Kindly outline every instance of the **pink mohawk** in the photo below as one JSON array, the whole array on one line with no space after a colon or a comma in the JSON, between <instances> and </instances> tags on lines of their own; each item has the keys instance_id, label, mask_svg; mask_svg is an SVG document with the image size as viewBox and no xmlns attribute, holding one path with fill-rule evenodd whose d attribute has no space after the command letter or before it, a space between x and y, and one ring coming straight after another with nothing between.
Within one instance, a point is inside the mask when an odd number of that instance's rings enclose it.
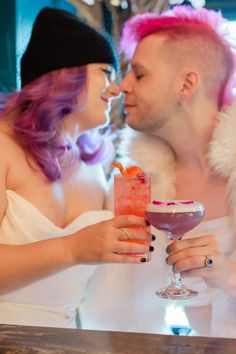
<instances>
[{"instance_id":1,"label":"pink mohawk","mask_svg":"<svg viewBox=\"0 0 236 354\"><path fill-rule=\"evenodd\" d=\"M126 54L129 59L131 59L138 43L147 36L154 33L168 32L169 36L175 36L175 32L171 32L171 28L178 28L182 27L182 33L188 34L188 26L192 27L193 25L200 24L199 28L196 28L196 31L207 31L220 43L225 52L231 59L234 68L225 86L225 90L223 100L223 104L228 104L232 102L233 97L232 88L236 86L236 77L235 73L236 69L236 41L235 34L231 31L227 25L228 21L222 17L221 11L217 12L203 8L196 10L189 6L176 6L171 10L169 10L161 14L150 13L146 13L135 16L126 22L122 32L120 43L120 50Z\"/></svg>"}]
</instances>

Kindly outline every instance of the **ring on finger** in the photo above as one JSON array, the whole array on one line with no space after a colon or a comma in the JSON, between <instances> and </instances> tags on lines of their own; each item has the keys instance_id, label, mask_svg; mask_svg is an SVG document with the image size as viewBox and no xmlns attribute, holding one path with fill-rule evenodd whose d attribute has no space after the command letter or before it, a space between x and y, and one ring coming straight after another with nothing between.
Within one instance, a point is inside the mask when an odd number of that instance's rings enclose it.
<instances>
[{"instance_id":1,"label":"ring on finger","mask_svg":"<svg viewBox=\"0 0 236 354\"><path fill-rule=\"evenodd\" d=\"M212 266L214 262L213 263L213 259L208 256L205 256L204 267L211 267Z\"/></svg>"},{"instance_id":2,"label":"ring on finger","mask_svg":"<svg viewBox=\"0 0 236 354\"><path fill-rule=\"evenodd\" d=\"M120 229L122 232L123 236L125 236L125 240L126 239L130 240L131 239L130 235L126 229L124 228L120 228ZM124 239L123 237L122 239Z\"/></svg>"}]
</instances>

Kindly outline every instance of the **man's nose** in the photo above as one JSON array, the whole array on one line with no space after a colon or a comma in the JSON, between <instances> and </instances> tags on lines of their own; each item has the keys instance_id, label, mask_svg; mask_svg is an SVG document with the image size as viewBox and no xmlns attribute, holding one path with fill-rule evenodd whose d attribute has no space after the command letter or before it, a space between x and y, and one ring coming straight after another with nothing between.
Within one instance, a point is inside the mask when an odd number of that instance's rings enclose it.
<instances>
[{"instance_id":1,"label":"man's nose","mask_svg":"<svg viewBox=\"0 0 236 354\"><path fill-rule=\"evenodd\" d=\"M127 74L121 82L119 86L120 92L126 94L126 93L130 93L132 89L131 86L129 78L129 74Z\"/></svg>"}]
</instances>

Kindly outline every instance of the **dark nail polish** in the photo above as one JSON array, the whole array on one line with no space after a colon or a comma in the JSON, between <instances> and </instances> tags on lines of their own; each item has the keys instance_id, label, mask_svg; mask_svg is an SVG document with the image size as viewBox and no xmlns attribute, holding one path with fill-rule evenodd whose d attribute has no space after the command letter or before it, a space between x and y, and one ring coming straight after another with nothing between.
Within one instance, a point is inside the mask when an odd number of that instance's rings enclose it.
<instances>
[{"instance_id":1,"label":"dark nail polish","mask_svg":"<svg viewBox=\"0 0 236 354\"><path fill-rule=\"evenodd\" d=\"M150 222L146 220L146 225L149 226L150 226Z\"/></svg>"},{"instance_id":2,"label":"dark nail polish","mask_svg":"<svg viewBox=\"0 0 236 354\"><path fill-rule=\"evenodd\" d=\"M140 259L140 262L146 262L147 260L147 259L143 257L143 258Z\"/></svg>"},{"instance_id":3,"label":"dark nail polish","mask_svg":"<svg viewBox=\"0 0 236 354\"><path fill-rule=\"evenodd\" d=\"M152 239L153 241L156 240L156 236L154 235L152 235Z\"/></svg>"},{"instance_id":4,"label":"dark nail polish","mask_svg":"<svg viewBox=\"0 0 236 354\"><path fill-rule=\"evenodd\" d=\"M154 247L152 246L150 246L149 249L150 252L153 252L154 251Z\"/></svg>"}]
</instances>

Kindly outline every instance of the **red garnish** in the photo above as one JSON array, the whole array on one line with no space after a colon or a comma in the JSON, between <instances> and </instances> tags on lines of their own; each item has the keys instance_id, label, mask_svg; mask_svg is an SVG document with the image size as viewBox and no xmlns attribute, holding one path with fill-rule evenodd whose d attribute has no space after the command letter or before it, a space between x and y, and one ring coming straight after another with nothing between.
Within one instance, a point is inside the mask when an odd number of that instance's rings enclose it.
<instances>
[{"instance_id":1,"label":"red garnish","mask_svg":"<svg viewBox=\"0 0 236 354\"><path fill-rule=\"evenodd\" d=\"M143 170L138 166L129 166L128 168L124 169L123 165L121 163L117 162L114 162L112 163L113 167L118 168L123 176L128 176L132 177L141 176L145 176L145 174Z\"/></svg>"},{"instance_id":2,"label":"red garnish","mask_svg":"<svg viewBox=\"0 0 236 354\"><path fill-rule=\"evenodd\" d=\"M174 205L181 205L179 204L187 205L192 204L195 202L193 201L188 200L184 201L169 201L171 202L159 201L153 200L152 204L159 205L165 205L169 206Z\"/></svg>"}]
</instances>

